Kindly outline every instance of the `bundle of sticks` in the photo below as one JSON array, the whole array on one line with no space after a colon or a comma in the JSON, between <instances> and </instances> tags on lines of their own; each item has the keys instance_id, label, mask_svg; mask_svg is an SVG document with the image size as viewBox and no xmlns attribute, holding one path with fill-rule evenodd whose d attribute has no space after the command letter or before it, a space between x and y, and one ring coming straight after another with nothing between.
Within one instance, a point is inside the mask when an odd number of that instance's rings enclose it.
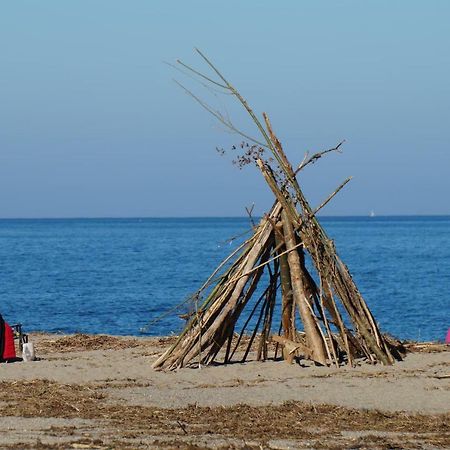
<instances>
[{"instance_id":1,"label":"bundle of sticks","mask_svg":"<svg viewBox=\"0 0 450 450\"><path fill-rule=\"evenodd\" d=\"M297 179L298 173L328 152L339 149L340 145L306 159L294 170L273 130L267 114L263 114L264 122L260 121L241 95L203 54L197 50L200 55L218 77L214 80L182 63L183 67L205 80L227 90L238 99L253 120L262 137L262 143L252 138L252 145L246 145L245 161L255 163L275 196L275 204L254 228L252 236L222 262L195 295L196 306L179 338L153 364L153 368L173 370L195 362L208 365L220 356L225 364L236 358L245 362L251 349L255 347L258 360L267 359L271 348L289 362L299 359L306 359L320 365L354 365L356 358L363 358L372 363L378 362L388 365L401 358L396 342L381 333L374 318L345 265L338 256L333 242L326 234L316 216L317 212L334 197L350 179L345 180L318 208L312 209L305 197ZM189 92L200 104L235 131L240 132L221 115ZM311 264L307 264L306 257L310 258ZM264 156L269 150L270 158ZM241 346L245 340L244 352ZM250 323L253 329L247 330Z\"/></svg>"}]
</instances>

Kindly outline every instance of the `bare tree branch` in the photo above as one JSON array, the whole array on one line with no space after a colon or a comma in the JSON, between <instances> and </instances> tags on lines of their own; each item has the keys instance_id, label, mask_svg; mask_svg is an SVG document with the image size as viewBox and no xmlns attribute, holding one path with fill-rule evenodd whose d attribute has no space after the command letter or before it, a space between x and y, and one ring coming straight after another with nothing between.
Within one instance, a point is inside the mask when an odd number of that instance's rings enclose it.
<instances>
[{"instance_id":1,"label":"bare tree branch","mask_svg":"<svg viewBox=\"0 0 450 450\"><path fill-rule=\"evenodd\" d=\"M309 216L310 217L315 216L319 210L321 210L325 205L329 203L329 202L353 177L349 177L340 185L336 188L334 192L327 197L327 199L322 202Z\"/></svg>"},{"instance_id":2,"label":"bare tree branch","mask_svg":"<svg viewBox=\"0 0 450 450\"><path fill-rule=\"evenodd\" d=\"M296 174L309 164L313 164L314 163L324 155L331 152L336 151L342 154L342 150L340 150L340 147L345 143L345 139L336 146L332 148L313 154L310 158L306 159L307 155L306 153L305 158L303 161L296 170L295 173Z\"/></svg>"},{"instance_id":3,"label":"bare tree branch","mask_svg":"<svg viewBox=\"0 0 450 450\"><path fill-rule=\"evenodd\" d=\"M238 129L218 111L215 110L205 102L188 89L182 84L176 80L174 81L177 85L185 91L185 93L192 97L195 101L207 111L214 116L217 120L235 133L240 135L246 139L262 147L268 147L263 143L250 136Z\"/></svg>"},{"instance_id":4,"label":"bare tree branch","mask_svg":"<svg viewBox=\"0 0 450 450\"><path fill-rule=\"evenodd\" d=\"M180 60L177 60L177 63L204 79L213 84L225 89L229 89L228 87L222 84L215 81L198 71L194 69L188 65L184 63Z\"/></svg>"}]
</instances>

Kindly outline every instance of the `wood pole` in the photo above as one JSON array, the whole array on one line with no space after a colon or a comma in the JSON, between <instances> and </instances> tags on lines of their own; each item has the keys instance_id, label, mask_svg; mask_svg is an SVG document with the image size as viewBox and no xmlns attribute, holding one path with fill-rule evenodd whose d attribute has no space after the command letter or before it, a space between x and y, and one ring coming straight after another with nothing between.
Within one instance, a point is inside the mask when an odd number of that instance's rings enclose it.
<instances>
[{"instance_id":1,"label":"wood pole","mask_svg":"<svg viewBox=\"0 0 450 450\"><path fill-rule=\"evenodd\" d=\"M293 309L295 308L291 283L290 273L287 254L283 254L279 259L282 297L282 303L281 324L284 337L290 340L295 340L295 317ZM283 224L280 220L276 226L275 236L276 244L280 249L280 253L285 250L285 242L283 232ZM294 361L295 354L291 353L283 346L283 359L290 363Z\"/></svg>"},{"instance_id":2,"label":"wood pole","mask_svg":"<svg viewBox=\"0 0 450 450\"><path fill-rule=\"evenodd\" d=\"M325 343L318 329L312 313L308 305L308 301L303 280L301 265L298 252L291 251L288 255L288 262L290 270L293 295L296 304L298 308L305 331L308 346L310 346L314 360L323 365L326 365L326 356ZM283 225L284 237L287 251L296 245L296 240L292 224L286 212L283 210L281 214Z\"/></svg>"}]
</instances>

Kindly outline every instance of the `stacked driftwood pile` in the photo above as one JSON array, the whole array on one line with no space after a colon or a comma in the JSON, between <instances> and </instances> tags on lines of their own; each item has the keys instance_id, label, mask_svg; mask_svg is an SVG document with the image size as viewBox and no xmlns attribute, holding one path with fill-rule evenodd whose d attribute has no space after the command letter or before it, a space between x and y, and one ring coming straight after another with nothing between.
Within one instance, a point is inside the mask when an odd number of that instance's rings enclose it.
<instances>
[{"instance_id":1,"label":"stacked driftwood pile","mask_svg":"<svg viewBox=\"0 0 450 450\"><path fill-rule=\"evenodd\" d=\"M356 358L364 358L373 363L391 364L400 357L393 343L383 335L348 270L337 254L333 241L329 239L316 217L316 213L350 180L347 180L316 209L310 207L297 181L297 173L329 151L338 150L339 146L305 159L295 171L273 131L267 115L263 114L264 122L259 120L239 93L205 57L199 52L218 78L213 79L181 63L186 68L207 82L234 95L248 112L262 136L261 142L250 137L251 145L244 145L245 153L239 158L242 164L254 162L260 170L276 199L274 206L254 228L253 235L223 262L195 295L196 307L184 330L177 340L154 364L155 368L177 369L193 362L208 364L219 357L226 363L237 357L245 361L251 348L256 348L258 360L269 358L269 348L279 350L284 359L291 362L296 358L308 359L322 365L353 364ZM219 120L236 132L241 133L224 117L194 96L196 100ZM308 254L312 264L307 265L305 258ZM242 353L242 341L246 344Z\"/></svg>"}]
</instances>

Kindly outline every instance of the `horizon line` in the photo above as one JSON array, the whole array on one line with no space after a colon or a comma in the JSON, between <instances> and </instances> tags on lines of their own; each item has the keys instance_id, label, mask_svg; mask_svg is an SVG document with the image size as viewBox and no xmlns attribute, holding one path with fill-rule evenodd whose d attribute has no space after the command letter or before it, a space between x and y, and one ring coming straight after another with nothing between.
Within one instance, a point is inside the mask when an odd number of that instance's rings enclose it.
<instances>
[{"instance_id":1,"label":"horizon line","mask_svg":"<svg viewBox=\"0 0 450 450\"><path fill-rule=\"evenodd\" d=\"M0 220L122 220L145 219L248 219L248 215L233 215L229 216L213 215L209 216L205 215L191 216L57 216L35 217L30 216L24 217L0 217ZM378 214L374 216L370 216L369 214L340 214L332 215L328 214L326 215L318 215L319 218L367 218L374 219L378 218L397 217L450 217L450 214ZM262 218L264 215L255 215L254 218Z\"/></svg>"}]
</instances>

